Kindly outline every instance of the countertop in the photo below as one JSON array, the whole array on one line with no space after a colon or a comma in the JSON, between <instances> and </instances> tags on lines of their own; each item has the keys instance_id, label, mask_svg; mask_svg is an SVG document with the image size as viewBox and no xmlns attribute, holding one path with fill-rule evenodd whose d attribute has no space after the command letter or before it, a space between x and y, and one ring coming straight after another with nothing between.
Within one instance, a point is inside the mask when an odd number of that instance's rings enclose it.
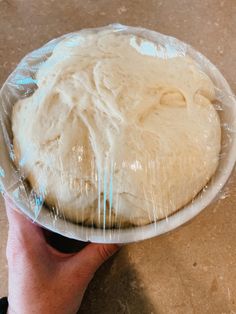
<instances>
[{"instance_id":1,"label":"countertop","mask_svg":"<svg viewBox=\"0 0 236 314\"><path fill-rule=\"evenodd\" d=\"M228 185L217 200L189 223L165 235L137 243L126 245L97 272L87 291L79 313L104 314L123 313L134 314L176 314L185 313L236 314L236 174L234 174ZM86 0L63 1L47 0L0 0L0 86L23 56L28 52L39 47L49 40L62 34L88 27L101 26L116 22L134 26L141 26L174 36L190 44L209 58L221 71L231 86L232 90L236 92L235 56L236 46L236 0L170 0L166 1L150 0ZM0 296L7 295L7 269L5 255L5 249L7 233L7 221L2 200L0 206Z\"/></svg>"}]
</instances>

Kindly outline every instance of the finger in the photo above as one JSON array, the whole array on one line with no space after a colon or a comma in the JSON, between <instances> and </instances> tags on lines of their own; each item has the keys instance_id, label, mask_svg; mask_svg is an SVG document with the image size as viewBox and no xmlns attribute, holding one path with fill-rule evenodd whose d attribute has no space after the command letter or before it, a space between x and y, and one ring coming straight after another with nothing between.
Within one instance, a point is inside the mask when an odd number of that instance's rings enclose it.
<instances>
[{"instance_id":1,"label":"finger","mask_svg":"<svg viewBox=\"0 0 236 314\"><path fill-rule=\"evenodd\" d=\"M71 258L71 266L72 270L80 279L80 280L84 279L84 284L87 285L91 279L98 268L110 257L116 252L118 251L120 247L118 245L114 244L93 244L93 243L88 245L75 255Z\"/></svg>"},{"instance_id":2,"label":"finger","mask_svg":"<svg viewBox=\"0 0 236 314\"><path fill-rule=\"evenodd\" d=\"M12 239L16 240L23 237L27 238L35 243L44 241L44 237L41 228L32 222L22 214L18 212L19 211L14 208L13 209L13 204L9 203L6 199L5 202L6 209L9 225L9 237Z\"/></svg>"}]
</instances>

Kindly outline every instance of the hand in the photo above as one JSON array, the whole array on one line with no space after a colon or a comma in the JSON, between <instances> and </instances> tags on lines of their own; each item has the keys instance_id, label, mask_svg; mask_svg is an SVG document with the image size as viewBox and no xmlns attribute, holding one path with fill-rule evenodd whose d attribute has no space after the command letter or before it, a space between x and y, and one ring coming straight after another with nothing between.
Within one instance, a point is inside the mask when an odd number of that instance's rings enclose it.
<instances>
[{"instance_id":1,"label":"hand","mask_svg":"<svg viewBox=\"0 0 236 314\"><path fill-rule=\"evenodd\" d=\"M95 272L104 261L117 251L118 246L111 244L107 245L97 244L89 244L79 252L75 254L66 254L59 252L48 245L46 241L41 228L36 225L12 208L12 204L6 201L6 206L9 223L9 229L7 247L7 255L9 274L9 288L8 297L9 307L8 314L75 314L78 310L87 286Z\"/></svg>"}]
</instances>

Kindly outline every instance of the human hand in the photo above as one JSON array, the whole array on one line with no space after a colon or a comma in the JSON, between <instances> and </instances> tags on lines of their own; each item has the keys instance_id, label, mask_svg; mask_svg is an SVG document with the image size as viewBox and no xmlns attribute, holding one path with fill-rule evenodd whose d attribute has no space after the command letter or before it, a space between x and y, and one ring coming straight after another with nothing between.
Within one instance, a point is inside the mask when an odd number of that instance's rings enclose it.
<instances>
[{"instance_id":1,"label":"human hand","mask_svg":"<svg viewBox=\"0 0 236 314\"><path fill-rule=\"evenodd\" d=\"M73 314L77 313L87 286L96 271L102 263L118 250L118 246L113 244L89 244L79 252L75 254L67 254L59 252L47 244L41 228L33 223L15 210L10 202L5 201L9 223L9 227L7 247L6 251L8 263L8 299L9 305L8 314Z\"/></svg>"}]
</instances>

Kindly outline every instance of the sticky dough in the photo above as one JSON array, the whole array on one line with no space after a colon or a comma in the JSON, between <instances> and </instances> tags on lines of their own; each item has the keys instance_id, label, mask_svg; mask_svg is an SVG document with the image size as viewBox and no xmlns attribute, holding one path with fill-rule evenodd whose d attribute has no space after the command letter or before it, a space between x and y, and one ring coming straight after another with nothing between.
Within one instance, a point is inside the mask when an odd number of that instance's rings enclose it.
<instances>
[{"instance_id":1,"label":"sticky dough","mask_svg":"<svg viewBox=\"0 0 236 314\"><path fill-rule=\"evenodd\" d=\"M167 59L155 44L131 35L105 32L94 34L78 34L64 40L56 46L51 57L41 65L36 77L38 88L31 97L20 100L14 105L12 119L14 139L15 161L36 192L44 197L46 203L57 210L64 218L86 224L113 226L142 225L168 216L192 200L211 178L218 165L221 138L220 123L218 116L212 104L215 96L213 83L191 58L184 56L171 56Z\"/></svg>"}]
</instances>

